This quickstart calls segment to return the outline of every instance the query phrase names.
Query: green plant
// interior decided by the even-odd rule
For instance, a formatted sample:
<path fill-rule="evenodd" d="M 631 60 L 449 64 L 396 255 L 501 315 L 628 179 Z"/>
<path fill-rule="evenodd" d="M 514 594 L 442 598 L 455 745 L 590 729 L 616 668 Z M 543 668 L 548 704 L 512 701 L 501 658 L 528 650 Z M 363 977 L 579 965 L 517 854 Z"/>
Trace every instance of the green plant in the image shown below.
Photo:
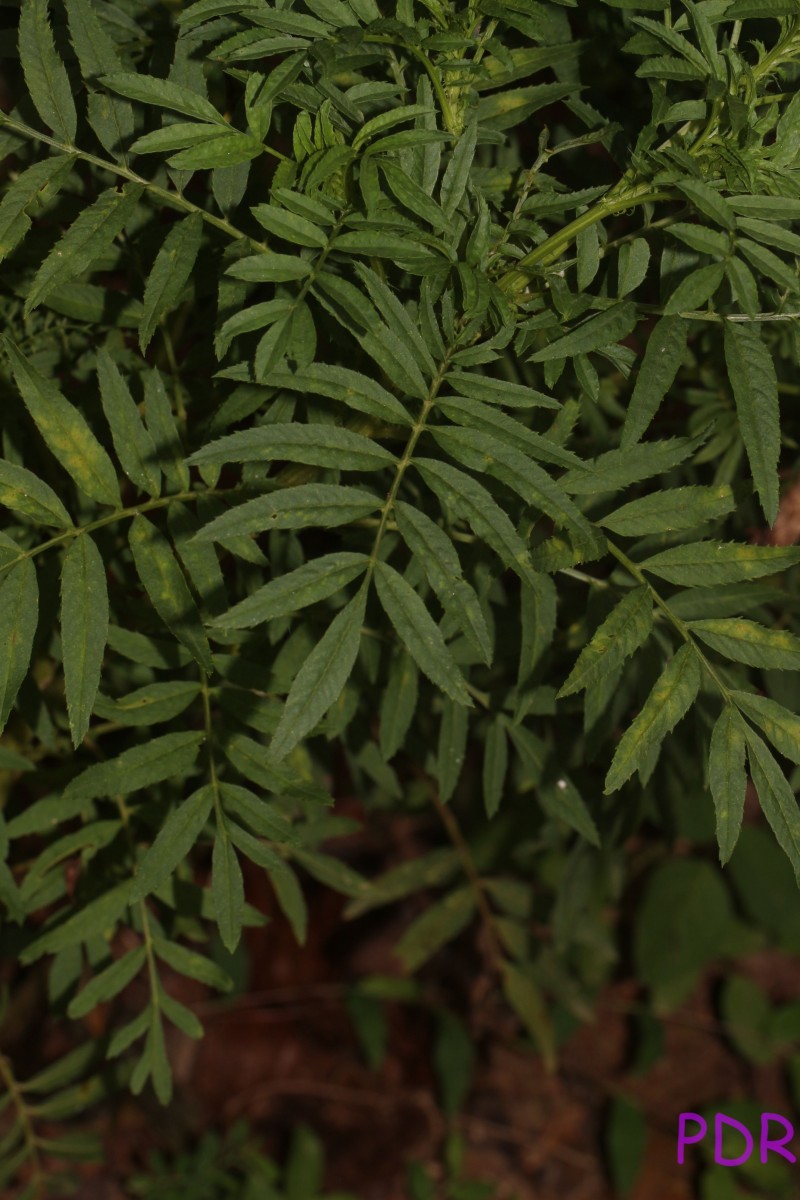
<path fill-rule="evenodd" d="M 308 922 L 298 871 L 349 896 L 349 918 L 427 888 L 441 891 L 396 948 L 409 973 L 478 920 L 487 963 L 547 1063 L 614 964 L 609 912 L 628 880 L 627 835 L 650 824 L 669 832 L 686 797 L 715 817 L 722 862 L 738 842 L 748 772 L 779 845 L 800 874 L 800 822 L 795 795 L 800 739 L 791 672 L 800 665 L 794 548 L 762 545 L 752 532 L 778 514 L 780 477 L 795 467 L 798 274 L 800 4 L 795 0 L 609 0 L 579 7 L 564 0 L 323 0 L 168 3 L 23 0 L 2 8 L 3 37 L 19 47 L 3 72 L 12 107 L 0 120 L 3 392 L 0 499 L 11 515 L 0 538 L 0 683 L 4 944 L 24 965 L 49 955 L 52 1007 L 78 1020 L 143 975 L 150 1003 L 107 1038 L 108 1058 L 126 1063 L 134 1093 L 151 1080 L 162 1103 L 172 1095 L 163 1020 L 200 1037 L 199 1019 L 163 988 L 160 964 L 224 990 L 226 973 L 197 947 L 211 919 L 229 951 L 262 915 L 245 903 L 241 856 L 264 868 L 299 940 Z M 326 845 L 354 824 L 326 811 L 342 771 L 371 815 L 401 804 L 429 814 L 447 841 L 369 881 Z M 39 1152 L 35 1123 L 12 1080 L 20 1118 L 4 1145 L 6 1178 Z M 79 1103 L 72 1082 L 44 1103 L 67 1116 Z M 624 102 L 606 84 L 607 63 L 626 63 Z M 666 1005 L 714 946 L 691 951 Z"/>

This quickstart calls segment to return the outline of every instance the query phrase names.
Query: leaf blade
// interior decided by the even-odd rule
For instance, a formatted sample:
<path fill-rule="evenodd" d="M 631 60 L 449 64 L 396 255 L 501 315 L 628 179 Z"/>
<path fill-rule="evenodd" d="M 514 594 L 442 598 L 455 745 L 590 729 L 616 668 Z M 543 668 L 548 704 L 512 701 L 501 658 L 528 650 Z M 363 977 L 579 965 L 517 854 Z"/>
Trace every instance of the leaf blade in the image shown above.
<path fill-rule="evenodd" d="M 64 673 L 68 716 L 73 744 L 76 749 L 86 734 L 98 690 L 109 625 L 109 608 L 105 564 L 92 538 L 87 533 L 75 538 L 64 557 L 61 576 L 61 623 Z"/>

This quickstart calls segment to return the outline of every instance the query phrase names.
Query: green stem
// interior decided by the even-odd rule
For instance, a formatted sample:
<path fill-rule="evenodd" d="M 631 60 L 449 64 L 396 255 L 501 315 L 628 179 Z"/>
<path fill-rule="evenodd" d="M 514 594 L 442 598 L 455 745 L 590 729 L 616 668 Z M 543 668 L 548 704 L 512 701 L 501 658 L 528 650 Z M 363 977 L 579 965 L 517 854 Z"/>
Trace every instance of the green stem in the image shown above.
<path fill-rule="evenodd" d="M 0 1054 L 0 1077 L 9 1093 L 18 1116 L 18 1120 L 23 1132 L 24 1143 L 28 1150 L 28 1158 L 32 1164 L 33 1174 L 33 1181 L 38 1198 L 43 1194 L 44 1176 L 40 1159 L 38 1139 L 34 1131 L 26 1103 L 21 1090 L 16 1081 L 10 1061 L 4 1056 Z"/>
<path fill-rule="evenodd" d="M 618 184 L 590 208 L 558 231 L 528 254 L 512 269 L 499 279 L 499 287 L 506 293 L 517 293 L 527 287 L 530 277 L 541 268 L 554 264 L 582 231 L 603 220 L 633 207 L 660 200 L 683 199 L 670 189 L 655 189 L 648 181 L 622 190 Z"/>
<path fill-rule="evenodd" d="M 144 188 L 154 197 L 163 203 L 185 212 L 198 215 L 208 224 L 225 233 L 234 240 L 250 240 L 256 251 L 269 252 L 266 244 L 255 240 L 223 218 L 218 217 L 197 206 L 178 193 L 168 191 L 130 169 L 60 141 L 4 114 L 0 114 L 0 128 L 6 127 L 27 138 L 48 145 L 64 154 L 75 156 L 81 160 Z"/>
<path fill-rule="evenodd" d="M 239 487 L 220 489 L 209 488 L 202 492 L 194 491 L 178 493 L 150 500 L 141 504 L 118 510 L 85 525 L 72 527 L 28 550 L 20 551 L 17 557 L 4 562 L 0 568 L 0 574 L 24 560 L 35 556 L 55 546 L 61 545 L 73 538 L 90 532 L 121 520 L 167 506 L 175 501 L 192 501 L 203 495 L 223 495 L 237 493 L 243 489 Z"/>
<path fill-rule="evenodd" d="M 411 462 L 415 448 L 426 427 L 428 418 L 435 405 L 437 396 L 448 370 L 450 358 L 455 351 L 457 343 L 448 349 L 435 375 L 417 420 L 413 426 L 402 456 L 398 463 L 390 489 L 381 511 L 370 557 L 365 583 L 371 579 L 377 562 L 381 543 L 400 487 L 406 471 Z"/>

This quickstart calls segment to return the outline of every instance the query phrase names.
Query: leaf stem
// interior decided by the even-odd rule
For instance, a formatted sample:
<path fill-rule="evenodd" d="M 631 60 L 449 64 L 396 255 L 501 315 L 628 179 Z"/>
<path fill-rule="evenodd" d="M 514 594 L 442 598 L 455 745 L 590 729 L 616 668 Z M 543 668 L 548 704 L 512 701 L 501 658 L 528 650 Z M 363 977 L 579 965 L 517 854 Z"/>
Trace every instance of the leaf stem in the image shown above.
<path fill-rule="evenodd" d="M 716 684 L 726 702 L 731 703 L 731 695 L 718 673 L 699 646 L 685 623 L 672 610 L 664 599 L 638 566 L 618 547 L 606 537 L 607 548 L 610 552 L 640 584 L 648 589 L 656 605 L 684 640 L 700 659 L 702 665 Z"/>
<path fill-rule="evenodd" d="M 107 160 L 74 146 L 63 143 L 58 140 L 4 114 L 0 114 L 0 128 L 8 128 L 24 137 L 48 145 L 64 154 L 71 155 L 94 166 L 140 186 L 163 203 L 188 213 L 199 215 L 206 223 L 225 233 L 234 240 L 249 240 L 258 252 L 268 252 L 267 244 L 255 240 L 226 220 L 206 211 L 179 194 L 161 187 L 127 167 Z"/>
<path fill-rule="evenodd" d="M 31 1162 L 33 1171 L 33 1181 L 36 1191 L 36 1197 L 42 1197 L 45 1179 L 39 1154 L 39 1141 L 34 1131 L 29 1112 L 23 1095 L 14 1075 L 10 1061 L 4 1056 L 0 1054 L 0 1077 L 10 1095 L 18 1116 L 18 1120 L 23 1132 L 24 1143 L 28 1150 L 27 1158 Z"/>

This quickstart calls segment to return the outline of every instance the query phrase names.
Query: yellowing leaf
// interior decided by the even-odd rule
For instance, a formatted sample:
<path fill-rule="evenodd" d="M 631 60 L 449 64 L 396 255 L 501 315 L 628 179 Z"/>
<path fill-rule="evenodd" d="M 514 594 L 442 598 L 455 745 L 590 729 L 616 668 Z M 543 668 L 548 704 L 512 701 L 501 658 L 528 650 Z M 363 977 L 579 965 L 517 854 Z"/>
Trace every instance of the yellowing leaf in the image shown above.
<path fill-rule="evenodd" d="M 86 495 L 104 504 L 122 507 L 116 472 L 110 459 L 90 429 L 81 413 L 63 396 L 55 384 L 33 368 L 10 339 L 2 336 L 3 346 L 10 360 L 15 380 L 26 406 L 45 442 L 60 463 Z"/>

